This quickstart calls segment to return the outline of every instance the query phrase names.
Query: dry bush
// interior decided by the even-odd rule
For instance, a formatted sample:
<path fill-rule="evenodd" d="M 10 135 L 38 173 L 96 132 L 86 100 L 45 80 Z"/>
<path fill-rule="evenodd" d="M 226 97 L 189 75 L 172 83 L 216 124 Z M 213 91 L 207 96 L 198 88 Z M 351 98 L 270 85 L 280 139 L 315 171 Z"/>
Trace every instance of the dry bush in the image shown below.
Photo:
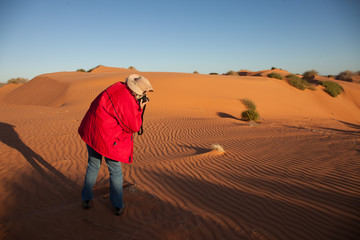
<path fill-rule="evenodd" d="M 336 77 L 337 80 L 347 81 L 349 82 L 353 82 L 353 78 L 355 74 L 356 75 L 355 73 L 349 70 L 346 70 L 346 71 L 339 73 Z"/>
<path fill-rule="evenodd" d="M 213 144 L 212 146 L 211 144 L 211 149 L 212 149 L 221 153 L 225 152 L 224 148 L 219 144 Z"/>
<path fill-rule="evenodd" d="M 316 75 L 320 75 L 319 74 L 316 70 L 309 70 L 311 71 L 307 71 L 303 73 L 303 78 L 308 81 L 311 81 L 315 79 Z"/>
<path fill-rule="evenodd" d="M 135 70 L 137 69 L 133 66 L 131 66 L 127 69 L 131 70 Z"/>
<path fill-rule="evenodd" d="M 29 80 L 25 78 L 21 78 L 19 77 L 17 78 L 12 78 L 7 81 L 7 84 L 22 84 L 27 82 Z"/>

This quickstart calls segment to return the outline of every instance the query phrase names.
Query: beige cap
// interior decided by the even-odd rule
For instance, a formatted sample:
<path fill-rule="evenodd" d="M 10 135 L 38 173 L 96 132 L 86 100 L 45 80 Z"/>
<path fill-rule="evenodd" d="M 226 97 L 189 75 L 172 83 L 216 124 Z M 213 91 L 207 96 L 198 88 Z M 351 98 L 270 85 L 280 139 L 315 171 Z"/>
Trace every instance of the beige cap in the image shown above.
<path fill-rule="evenodd" d="M 129 88 L 135 93 L 138 95 L 142 95 L 147 92 L 150 91 L 154 91 L 149 81 L 149 80 L 142 76 L 136 74 L 132 74 L 126 79 L 126 83 Z"/>

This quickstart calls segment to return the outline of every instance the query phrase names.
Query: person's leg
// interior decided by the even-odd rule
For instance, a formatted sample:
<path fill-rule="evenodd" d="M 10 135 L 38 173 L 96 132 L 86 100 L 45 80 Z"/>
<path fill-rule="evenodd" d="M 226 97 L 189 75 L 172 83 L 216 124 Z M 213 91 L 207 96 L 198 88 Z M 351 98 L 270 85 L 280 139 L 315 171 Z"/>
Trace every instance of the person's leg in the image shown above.
<path fill-rule="evenodd" d="M 93 194 L 92 190 L 96 180 L 100 168 L 102 157 L 102 155 L 98 153 L 93 149 L 89 146 L 87 144 L 88 154 L 88 164 L 86 173 L 85 178 L 84 186 L 82 190 L 82 201 L 85 202 L 90 200 L 93 198 Z"/>
<path fill-rule="evenodd" d="M 108 168 L 110 176 L 110 198 L 112 205 L 116 208 L 122 209 L 125 205 L 123 201 L 123 177 L 121 165 L 121 162 L 115 161 L 108 158 L 105 158 Z"/>

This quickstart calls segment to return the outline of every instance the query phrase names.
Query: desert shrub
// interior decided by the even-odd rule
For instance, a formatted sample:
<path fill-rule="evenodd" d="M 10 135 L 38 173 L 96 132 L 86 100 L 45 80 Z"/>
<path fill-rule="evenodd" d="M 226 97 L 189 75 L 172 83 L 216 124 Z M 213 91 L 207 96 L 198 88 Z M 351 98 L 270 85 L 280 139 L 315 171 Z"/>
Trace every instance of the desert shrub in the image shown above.
<path fill-rule="evenodd" d="M 352 72 L 353 71 L 347 70 L 346 71 L 339 73 L 336 77 L 336 79 L 344 81 L 352 82 L 353 80 L 353 78 L 352 77 L 356 74 Z"/>
<path fill-rule="evenodd" d="M 333 97 L 335 97 L 341 93 L 344 89 L 338 83 L 330 81 L 320 81 L 319 84 L 325 87 L 324 91 L 326 92 Z"/>
<path fill-rule="evenodd" d="M 288 79 L 289 84 L 301 90 L 305 90 L 307 88 L 311 87 L 310 83 L 308 82 L 304 79 L 302 79 L 297 76 L 293 74 L 291 74 L 287 76 L 287 81 Z"/>
<path fill-rule="evenodd" d="M 137 69 L 133 66 L 131 66 L 127 69 L 131 70 L 135 70 Z"/>
<path fill-rule="evenodd" d="M 98 66 L 92 68 L 87 71 L 88 73 L 93 71 L 95 69 L 101 66 L 102 65 L 98 65 Z"/>
<path fill-rule="evenodd" d="M 227 75 L 238 76 L 238 73 L 234 71 L 230 70 L 232 71 L 228 71 L 227 73 L 224 74 Z"/>
<path fill-rule="evenodd" d="M 271 70 L 275 70 L 276 68 L 277 67 L 272 67 Z"/>
<path fill-rule="evenodd" d="M 20 84 L 25 83 L 29 80 L 25 78 L 21 78 L 17 77 L 19 78 L 12 78 L 7 81 L 8 84 Z"/>
<path fill-rule="evenodd" d="M 194 71 L 193 74 L 199 74 L 198 71 Z"/>
<path fill-rule="evenodd" d="M 256 106 L 254 102 L 252 100 L 245 98 L 243 99 L 241 99 L 241 101 L 245 106 L 247 110 L 256 110 Z"/>
<path fill-rule="evenodd" d="M 306 80 L 311 80 L 315 79 L 316 75 L 320 75 L 319 74 L 316 70 L 309 70 L 311 71 L 307 71 L 303 73 L 303 78 Z"/>
<path fill-rule="evenodd" d="M 0 88 L 6 84 L 1 82 L 0 82 Z"/>
<path fill-rule="evenodd" d="M 243 111 L 241 115 L 243 120 L 250 121 L 258 121 L 259 117 L 259 113 L 255 110 L 250 109 L 250 110 Z"/>
<path fill-rule="evenodd" d="M 83 69 L 77 69 L 76 72 L 87 72 Z"/>
<path fill-rule="evenodd" d="M 242 102 L 245 106 L 247 110 L 243 111 L 241 114 L 242 119 L 246 120 L 247 121 L 257 121 L 259 118 L 260 117 L 258 112 L 256 111 L 256 107 L 255 103 L 252 100 L 245 98 L 241 100 Z"/>
<path fill-rule="evenodd" d="M 273 72 L 273 73 L 268 74 L 267 76 L 271 78 L 274 78 L 282 80 L 283 78 L 280 74 L 276 73 Z"/>
<path fill-rule="evenodd" d="M 296 75 L 294 74 L 290 74 L 286 76 L 287 79 L 296 78 L 300 78 Z"/>
<path fill-rule="evenodd" d="M 218 73 L 212 72 L 213 73 L 209 73 L 209 75 L 220 75 Z"/>

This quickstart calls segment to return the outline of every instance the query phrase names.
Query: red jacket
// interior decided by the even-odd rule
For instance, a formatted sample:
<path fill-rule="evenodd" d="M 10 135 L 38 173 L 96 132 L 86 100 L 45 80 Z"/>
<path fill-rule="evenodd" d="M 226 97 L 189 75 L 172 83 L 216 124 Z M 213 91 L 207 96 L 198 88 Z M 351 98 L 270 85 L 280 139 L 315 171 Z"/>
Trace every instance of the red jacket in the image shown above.
<path fill-rule="evenodd" d="M 102 155 L 113 160 L 127 163 L 131 163 L 133 160 L 133 133 L 138 132 L 142 124 L 142 110 L 135 98 L 131 93 L 131 91 L 123 82 L 118 82 L 108 88 L 96 97 L 83 119 L 79 128 L 78 131 L 83 141 L 84 141 L 95 150 Z"/>

